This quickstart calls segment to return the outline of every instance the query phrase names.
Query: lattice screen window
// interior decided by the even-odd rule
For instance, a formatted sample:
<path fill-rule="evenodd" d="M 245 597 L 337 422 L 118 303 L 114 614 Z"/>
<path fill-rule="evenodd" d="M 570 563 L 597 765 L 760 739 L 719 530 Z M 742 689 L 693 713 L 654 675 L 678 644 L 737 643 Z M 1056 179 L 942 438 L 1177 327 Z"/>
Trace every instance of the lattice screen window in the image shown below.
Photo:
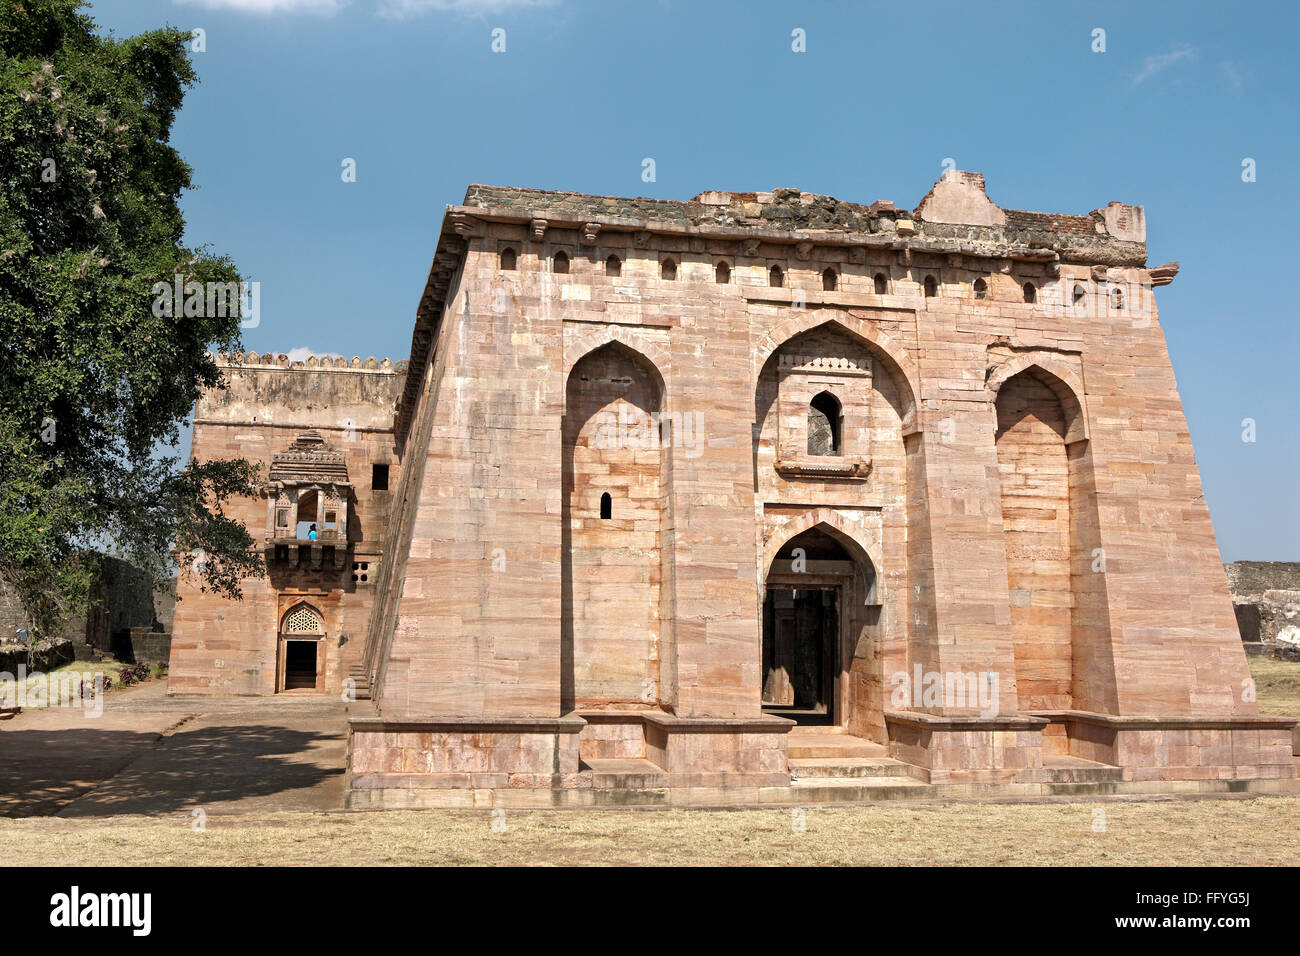
<path fill-rule="evenodd" d="M 284 633 L 303 633 L 316 634 L 322 631 L 320 619 L 314 611 L 307 607 L 300 607 L 289 616 L 285 623 Z"/>

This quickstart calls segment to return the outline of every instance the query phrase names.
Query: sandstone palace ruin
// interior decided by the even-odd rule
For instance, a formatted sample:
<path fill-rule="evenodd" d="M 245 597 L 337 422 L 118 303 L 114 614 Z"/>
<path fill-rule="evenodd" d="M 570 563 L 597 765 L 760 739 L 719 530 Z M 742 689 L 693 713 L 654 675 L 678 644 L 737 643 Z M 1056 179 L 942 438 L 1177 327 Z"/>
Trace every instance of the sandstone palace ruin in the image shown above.
<path fill-rule="evenodd" d="M 243 456 L 265 464 L 266 487 L 240 513 L 265 553 L 266 578 L 246 582 L 243 602 L 216 600 L 182 581 L 171 656 L 171 692 L 250 695 L 358 693 L 348 746 L 352 806 L 582 804 L 641 798 L 685 802 L 835 798 L 874 776 L 914 785 L 1002 786 L 1004 792 L 1062 792 L 1080 782 L 1190 789 L 1255 787 L 1295 776 L 1290 719 L 1259 714 L 1154 297 L 1178 265 L 1148 266 L 1143 208 L 1114 202 L 1083 216 L 1000 209 L 976 173 L 949 171 L 911 212 L 882 200 L 866 206 L 784 188 L 767 193 L 709 192 L 683 202 L 477 186 L 445 214 L 406 361 L 223 355 L 228 388 L 205 393 L 194 413 L 197 458 Z"/>

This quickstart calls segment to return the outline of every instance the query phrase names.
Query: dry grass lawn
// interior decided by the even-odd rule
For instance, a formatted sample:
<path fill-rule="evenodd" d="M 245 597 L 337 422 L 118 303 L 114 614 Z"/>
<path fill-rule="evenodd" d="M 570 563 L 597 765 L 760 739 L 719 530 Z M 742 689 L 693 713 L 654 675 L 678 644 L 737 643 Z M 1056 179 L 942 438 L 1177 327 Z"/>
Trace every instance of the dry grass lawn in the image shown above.
<path fill-rule="evenodd" d="M 968 865 L 1293 865 L 1300 856 L 1300 796 L 1275 798 L 1014 804 L 879 805 L 804 809 L 805 832 L 796 832 L 797 816 L 789 808 L 732 811 L 674 810 L 506 811 L 501 832 L 494 832 L 491 810 L 457 810 L 209 815 L 203 832 L 192 831 L 189 815 L 87 819 L 0 819 L 0 852 L 11 865 L 573 865 Z"/>
<path fill-rule="evenodd" d="M 1283 661 L 1260 657 L 1249 657 L 1249 666 L 1255 683 L 1260 712 L 1264 714 L 1300 717 L 1300 662 Z"/>

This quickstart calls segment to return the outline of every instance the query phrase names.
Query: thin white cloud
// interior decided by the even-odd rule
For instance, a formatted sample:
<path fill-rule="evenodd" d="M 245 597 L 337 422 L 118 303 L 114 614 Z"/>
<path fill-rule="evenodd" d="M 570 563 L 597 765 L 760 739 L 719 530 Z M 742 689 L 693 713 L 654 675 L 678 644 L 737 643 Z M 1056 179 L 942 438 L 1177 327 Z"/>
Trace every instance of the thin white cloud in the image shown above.
<path fill-rule="evenodd" d="M 333 15 L 346 6 L 348 0 L 172 0 L 176 4 L 201 7 L 212 10 L 227 10 L 242 13 L 261 14 L 265 15 L 281 13 L 303 13 L 323 15 Z"/>
<path fill-rule="evenodd" d="M 383 0 L 379 8 L 379 15 L 392 19 L 404 19 L 432 12 L 447 12 L 465 15 L 492 14 L 514 9 L 539 8 L 555 5 L 559 0 Z"/>
<path fill-rule="evenodd" d="M 343 357 L 341 353 L 333 352 L 324 352 L 313 349 L 309 347 L 296 347 L 291 349 L 286 353 L 290 362 L 305 361 L 309 356 L 339 358 Z"/>
<path fill-rule="evenodd" d="M 1145 59 L 1141 69 L 1133 78 L 1133 86 L 1137 86 L 1154 76 L 1165 71 L 1183 61 L 1195 61 L 1198 53 L 1197 48 L 1193 46 L 1184 46 L 1167 53 L 1150 56 Z"/>

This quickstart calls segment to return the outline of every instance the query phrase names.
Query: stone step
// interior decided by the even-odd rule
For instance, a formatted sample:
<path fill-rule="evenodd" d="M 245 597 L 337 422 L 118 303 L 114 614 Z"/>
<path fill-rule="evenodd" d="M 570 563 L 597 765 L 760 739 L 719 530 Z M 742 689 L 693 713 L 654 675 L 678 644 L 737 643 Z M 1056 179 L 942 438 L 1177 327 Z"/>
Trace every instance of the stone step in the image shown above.
<path fill-rule="evenodd" d="M 847 734 L 847 730 L 842 726 L 834 725 L 830 726 L 808 725 L 797 725 L 789 731 L 789 737 L 804 736 L 841 735 Z"/>
<path fill-rule="evenodd" d="M 876 757 L 822 758 L 789 759 L 789 767 L 793 780 L 818 779 L 855 779 L 885 777 L 900 777 L 913 778 L 920 770 L 894 758 L 879 756 Z"/>
<path fill-rule="evenodd" d="M 931 789 L 929 785 L 908 776 L 863 778 L 816 778 L 792 781 L 791 789 L 800 801 L 815 802 L 876 801 L 913 798 Z"/>
<path fill-rule="evenodd" d="M 787 754 L 790 759 L 821 758 L 851 758 L 884 757 L 888 756 L 886 746 L 847 734 L 793 735 L 787 741 Z"/>
<path fill-rule="evenodd" d="M 649 790 L 668 786 L 668 775 L 661 767 L 646 759 L 625 759 L 591 758 L 582 761 L 581 770 L 589 770 L 592 775 L 592 789 L 600 789 Z"/>
<path fill-rule="evenodd" d="M 1124 778 L 1122 768 L 1077 757 L 1062 755 L 1043 755 L 1043 765 L 1048 783 L 1087 783 L 1120 781 Z"/>

